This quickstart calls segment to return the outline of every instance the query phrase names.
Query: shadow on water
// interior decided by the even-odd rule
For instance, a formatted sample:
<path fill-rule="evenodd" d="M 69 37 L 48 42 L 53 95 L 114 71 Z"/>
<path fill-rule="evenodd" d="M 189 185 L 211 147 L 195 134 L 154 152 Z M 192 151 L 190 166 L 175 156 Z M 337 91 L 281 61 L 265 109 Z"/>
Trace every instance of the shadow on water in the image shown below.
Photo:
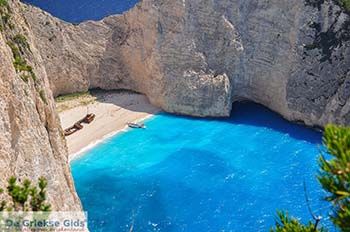
<path fill-rule="evenodd" d="M 318 201 L 322 196 L 315 178 L 316 162 L 308 162 L 315 158 L 314 149 L 321 140 L 321 133 L 306 127 L 288 122 L 277 114 L 260 105 L 248 102 L 233 104 L 232 117 L 200 119 L 163 113 L 156 124 L 153 120 L 148 130 L 131 132 L 94 150 L 94 158 L 82 159 L 71 166 L 78 193 L 83 203 L 84 209 L 89 212 L 89 223 L 90 231 L 132 231 L 167 231 L 223 231 L 236 229 L 236 231 L 266 231 L 274 222 L 274 216 L 277 208 L 285 209 L 300 218 L 309 219 L 306 209 L 302 183 L 303 179 L 307 181 L 313 201 L 313 209 L 326 209 L 324 202 Z M 240 136 L 248 136 L 250 131 L 259 130 L 259 139 L 279 140 L 277 131 L 295 138 L 313 143 L 309 144 L 288 139 L 277 149 L 259 144 L 256 146 L 257 141 L 242 140 L 242 144 L 227 146 L 231 139 L 230 134 L 222 139 L 213 139 L 221 132 L 232 129 L 238 131 Z M 216 128 L 205 143 L 197 143 L 197 136 Z M 267 152 L 262 156 L 256 155 L 266 148 Z M 294 154 L 290 156 L 280 156 L 281 152 Z M 161 130 L 166 125 L 171 125 L 170 130 Z M 216 147 L 231 147 L 231 149 L 216 149 Z M 252 150 L 239 148 L 251 146 Z M 302 151 L 296 155 L 294 149 Z M 111 99 L 101 99 L 107 102 Z"/>
<path fill-rule="evenodd" d="M 261 105 L 255 103 L 249 102 L 238 102 L 233 104 L 232 115 L 229 121 L 235 124 L 246 124 L 259 127 L 263 127 L 270 128 L 277 131 L 288 134 L 292 137 L 299 140 L 303 140 L 307 141 L 311 143 L 320 143 L 322 140 L 322 134 L 314 129 L 301 125 L 294 123 L 288 121 L 278 114 Z"/>
<path fill-rule="evenodd" d="M 299 124 L 288 121 L 278 114 L 259 104 L 251 102 L 237 102 L 233 104 L 233 106 L 230 118 L 200 118 L 201 121 L 216 121 L 218 120 L 238 125 L 239 124 L 249 125 L 259 127 L 269 128 L 282 133 L 287 134 L 295 139 L 307 141 L 314 144 L 320 144 L 322 140 L 322 133 L 312 128 Z M 126 90 L 112 91 L 107 91 L 96 89 L 91 91 L 92 95 L 97 96 L 97 101 L 116 105 L 131 111 L 139 112 L 154 113 L 154 110 L 147 107 L 143 107 L 144 104 L 149 105 L 150 104 L 146 96 L 138 93 Z M 197 120 L 198 118 L 188 116 L 168 114 L 169 113 L 160 113 L 172 117 L 189 118 L 187 119 Z M 124 96 L 115 98 L 111 96 L 115 93 L 125 94 Z M 133 95 L 134 100 L 132 101 L 123 99 L 124 98 Z"/>
<path fill-rule="evenodd" d="M 321 144 L 322 140 L 322 133 L 312 128 L 299 124 L 287 121 L 282 116 L 259 104 L 251 102 L 237 102 L 233 104 L 230 118 L 202 118 L 199 120 L 210 121 L 214 121 L 218 120 L 238 125 L 241 124 L 259 127 L 269 128 L 279 132 L 287 134 L 292 137 L 299 140 L 303 140 L 315 144 Z M 192 118 L 192 117 L 177 115 L 171 115 L 171 117 L 175 117 Z"/>

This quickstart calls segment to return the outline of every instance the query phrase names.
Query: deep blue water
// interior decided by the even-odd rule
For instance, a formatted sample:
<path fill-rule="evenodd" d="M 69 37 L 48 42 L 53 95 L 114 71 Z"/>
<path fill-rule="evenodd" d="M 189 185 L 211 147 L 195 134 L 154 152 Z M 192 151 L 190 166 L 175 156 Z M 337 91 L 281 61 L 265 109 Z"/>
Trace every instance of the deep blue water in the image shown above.
<path fill-rule="evenodd" d="M 248 103 L 235 105 L 230 119 L 199 119 L 163 114 L 158 115 L 146 121 L 147 130 L 130 130 L 108 139 L 71 164 L 77 190 L 85 209 L 89 214 L 89 227 L 92 232 L 100 231 L 113 232 L 131 231 L 138 232 L 154 231 L 175 232 L 183 231 L 196 232 L 209 232 L 229 231 L 246 232 L 267 231 L 273 225 L 277 209 L 285 209 L 291 214 L 305 221 L 311 219 L 304 195 L 303 181 L 305 181 L 311 202 L 310 204 L 315 213 L 326 215 L 328 205 L 321 199 L 324 195 L 315 177 L 317 173 L 317 160 L 321 147 L 321 134 L 310 129 L 286 122 L 281 117 L 258 105 Z"/>
<path fill-rule="evenodd" d="M 128 10 L 134 6 L 140 0 L 23 0 L 26 2 L 36 6 L 46 11 L 59 18 L 68 22 L 77 23 L 87 20 L 99 20 L 107 16 L 114 14 L 119 14 L 124 12 Z"/>

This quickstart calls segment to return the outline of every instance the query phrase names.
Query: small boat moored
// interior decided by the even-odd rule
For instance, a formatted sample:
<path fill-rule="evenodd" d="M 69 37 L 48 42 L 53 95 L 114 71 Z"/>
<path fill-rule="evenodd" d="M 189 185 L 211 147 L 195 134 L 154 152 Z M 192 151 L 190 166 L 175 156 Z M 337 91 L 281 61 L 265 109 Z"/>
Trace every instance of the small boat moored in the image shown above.
<path fill-rule="evenodd" d="M 128 127 L 132 128 L 141 129 L 145 129 L 146 128 L 144 124 L 142 123 L 133 123 L 129 122 L 127 123 Z"/>

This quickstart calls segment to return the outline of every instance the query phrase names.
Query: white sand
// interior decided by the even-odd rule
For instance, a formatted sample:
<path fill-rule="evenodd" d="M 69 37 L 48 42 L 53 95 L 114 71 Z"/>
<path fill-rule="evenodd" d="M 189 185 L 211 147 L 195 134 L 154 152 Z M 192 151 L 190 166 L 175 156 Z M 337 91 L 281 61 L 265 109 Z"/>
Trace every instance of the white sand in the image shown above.
<path fill-rule="evenodd" d="M 127 92 L 103 92 L 93 95 L 98 98 L 95 102 L 85 106 L 78 106 L 60 113 L 61 122 L 63 129 L 66 129 L 82 118 L 88 113 L 94 113 L 96 116 L 95 120 L 90 124 L 82 124 L 84 128 L 71 135 L 66 137 L 69 154 L 69 159 L 72 160 L 84 151 L 90 148 L 102 140 L 126 128 L 126 122 L 136 122 L 142 120 L 151 116 L 159 111 L 159 109 L 151 105 L 148 100 L 144 95 Z M 73 101 L 68 103 L 76 106 L 76 102 Z"/>

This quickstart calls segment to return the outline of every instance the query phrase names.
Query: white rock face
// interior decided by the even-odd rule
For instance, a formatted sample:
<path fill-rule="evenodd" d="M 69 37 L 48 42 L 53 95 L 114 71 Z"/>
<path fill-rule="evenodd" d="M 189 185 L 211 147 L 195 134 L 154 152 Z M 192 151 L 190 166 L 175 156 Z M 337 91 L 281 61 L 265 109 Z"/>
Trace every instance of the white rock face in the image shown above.
<path fill-rule="evenodd" d="M 53 210 L 64 210 L 68 211 L 81 210 L 80 201 L 77 196 L 71 176 L 68 162 L 67 149 L 63 133 L 59 121 L 58 116 L 55 111 L 55 106 L 45 69 L 42 65 L 43 61 L 39 53 L 34 44 L 34 38 L 28 25 L 20 13 L 21 5 L 17 2 L 10 2 L 11 12 L 11 22 L 14 25 L 11 30 L 8 25 L 0 34 L 0 132 L 0 187 L 5 189 L 9 176 L 15 176 L 21 180 L 27 178 L 33 181 L 37 181 L 42 176 L 48 179 L 48 200 L 51 205 Z M 25 35 L 29 46 L 27 51 L 23 52 L 23 56 L 33 68 L 36 78 L 28 77 L 27 81 L 21 75 L 15 71 L 13 63 L 13 54 L 7 43 L 18 34 Z"/>
<path fill-rule="evenodd" d="M 91 88 L 114 89 L 129 89 L 146 94 L 152 103 L 170 112 L 198 116 L 229 116 L 233 100 L 247 100 L 260 103 L 279 113 L 289 120 L 300 121 L 308 125 L 322 127 L 329 122 L 350 125 L 350 16 L 331 0 L 320 1 L 306 0 L 283 1 L 279 0 L 144 0 L 125 14 L 106 18 L 98 22 L 91 21 L 76 25 L 63 22 L 36 8 L 25 5 L 16 0 L 9 0 L 13 11 L 11 19 L 16 29 L 2 31 L 0 37 L 0 174 L 2 187 L 7 178 L 12 175 L 34 179 L 44 175 L 49 181 L 49 200 L 53 203 L 54 209 L 73 210 L 81 208 L 72 181 L 68 163 L 66 147 L 52 97 L 62 94 L 85 91 Z M 23 80 L 13 67 L 13 54 L 6 43 L 18 33 L 25 34 L 31 51 L 24 54 L 36 74 L 36 79 Z"/>
<path fill-rule="evenodd" d="M 331 0 L 324 1 L 322 4 L 307 0 L 301 1 L 289 1 L 271 0 L 267 1 L 247 0 L 144 0 L 131 10 L 122 15 L 109 17 L 99 22 L 86 22 L 76 26 L 60 21 L 33 7 L 27 7 L 26 17 L 37 40 L 36 44 L 44 61 L 54 95 L 80 91 L 85 91 L 89 88 L 116 89 L 130 89 L 146 94 L 152 103 L 170 112 L 200 116 L 229 116 L 231 108 L 231 103 L 236 100 L 248 100 L 260 103 L 279 113 L 290 120 L 301 121 L 309 125 L 323 126 L 329 122 L 350 125 L 350 70 L 350 37 L 349 33 L 350 23 L 349 15 Z"/>

